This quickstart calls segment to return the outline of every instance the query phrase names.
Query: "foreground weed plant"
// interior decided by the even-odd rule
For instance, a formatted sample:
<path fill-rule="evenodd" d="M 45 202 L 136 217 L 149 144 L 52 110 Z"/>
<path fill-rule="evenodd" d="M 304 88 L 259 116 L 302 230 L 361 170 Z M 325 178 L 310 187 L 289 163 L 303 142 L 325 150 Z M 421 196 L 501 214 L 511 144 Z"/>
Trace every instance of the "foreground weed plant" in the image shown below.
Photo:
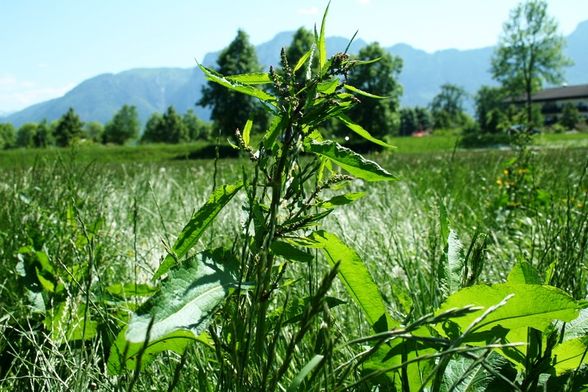
<path fill-rule="evenodd" d="M 33 331 L 15 327 L 0 317 L 0 330 L 30 341 L 29 345 L 14 345 L 12 337 L 0 339 L 0 383 L 9 379 L 21 389 L 62 390 L 137 390 L 141 388 L 213 391 L 494 391 L 579 390 L 586 387 L 587 302 L 549 284 L 558 283 L 556 270 L 544 275 L 527 262 L 517 262 L 504 283 L 479 284 L 484 266 L 486 241 L 472 239 L 470 248 L 463 246 L 443 207 L 437 241 L 441 244 L 430 265 L 404 269 L 422 280 L 429 296 L 420 299 L 422 306 L 391 313 L 400 307 L 385 300 L 377 286 L 393 284 L 383 279 L 375 283 L 360 255 L 339 236 L 326 230 L 325 217 L 365 196 L 357 188 L 357 182 L 390 182 L 397 178 L 376 163 L 326 137 L 322 125 L 334 119 L 370 142 L 389 147 L 347 116 L 346 111 L 366 99 L 385 99 L 348 85 L 346 76 L 354 67 L 369 66 L 341 52 L 327 60 L 325 41 L 325 15 L 313 47 L 293 65 L 282 55 L 281 68 L 258 74 L 221 75 L 201 65 L 208 79 L 231 90 L 260 99 L 274 119 L 258 143 L 251 142 L 252 119 L 236 132 L 235 144 L 252 163 L 242 169 L 237 181 L 217 187 L 170 244 L 149 285 L 141 283 L 135 270 L 134 282 L 109 285 L 103 270 L 99 241 L 106 219 L 84 220 L 76 202 L 67 209 L 69 233 L 74 233 L 74 252 L 83 263 L 65 264 L 43 243 L 14 247 L 19 261 L 16 269 L 36 317 Z M 241 221 L 216 233 L 209 243 L 225 243 L 215 238 L 237 232 L 228 246 L 199 248 L 212 225 L 231 203 L 240 206 Z M 135 242 L 138 209 L 135 198 L 133 209 Z M 570 266 L 583 266 L 583 258 L 575 256 Z M 83 364 L 94 366 L 71 374 Z M 368 223 L 354 222 L 360 229 Z"/>

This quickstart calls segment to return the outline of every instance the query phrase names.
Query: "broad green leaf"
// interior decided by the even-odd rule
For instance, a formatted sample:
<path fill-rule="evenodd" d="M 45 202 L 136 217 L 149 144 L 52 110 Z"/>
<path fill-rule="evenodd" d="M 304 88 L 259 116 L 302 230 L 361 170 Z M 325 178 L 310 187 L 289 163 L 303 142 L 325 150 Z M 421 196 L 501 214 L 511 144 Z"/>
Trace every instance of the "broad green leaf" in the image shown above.
<path fill-rule="evenodd" d="M 236 262 L 230 253 L 220 250 L 213 252 L 201 253 L 185 260 L 178 267 L 171 271 L 169 277 L 163 282 L 160 290 L 143 305 L 136 312 L 132 317 L 124 334 L 124 343 L 120 341 L 115 349 L 124 354 L 127 341 L 133 349 L 148 346 L 152 343 L 156 346 L 158 352 L 166 349 L 163 343 L 169 339 L 178 337 L 178 331 L 189 332 L 191 335 L 179 334 L 183 339 L 187 336 L 194 339 L 206 329 L 216 308 L 225 298 L 231 288 L 236 286 L 236 282 L 230 271 Z M 183 347 L 187 342 L 173 341 Z"/>
<path fill-rule="evenodd" d="M 39 282 L 45 291 L 53 293 L 55 290 L 55 284 L 48 279 L 47 279 L 42 275 L 42 271 L 39 270 L 39 268 L 35 268 L 36 272 L 36 275 Z"/>
<path fill-rule="evenodd" d="M 294 392 L 298 391 L 304 379 L 310 373 L 323 361 L 324 357 L 325 356 L 317 354 L 306 364 L 294 378 L 291 383 L 286 392 Z"/>
<path fill-rule="evenodd" d="M 340 206 L 349 204 L 365 196 L 365 192 L 358 192 L 354 193 L 350 193 L 333 197 L 327 201 L 321 202 L 318 206 L 322 208 L 329 209 L 335 208 L 336 206 Z"/>
<path fill-rule="evenodd" d="M 538 271 L 530 264 L 526 262 L 516 263 L 512 269 L 508 276 L 507 283 L 516 284 L 543 284 L 542 280 L 539 275 Z"/>
<path fill-rule="evenodd" d="M 388 315 L 386 306 L 377 286 L 374 282 L 365 264 L 354 250 L 341 241 L 338 237 L 333 234 L 323 231 L 316 231 L 311 234 L 308 239 L 314 242 L 313 247 L 321 249 L 325 255 L 331 266 L 340 263 L 339 268 L 339 277 L 351 297 L 361 309 L 365 315 L 368 322 L 375 332 L 381 332 L 389 330 L 397 325 Z"/>
<path fill-rule="evenodd" d="M 127 341 L 125 337 L 128 328 L 124 328 L 119 334 L 110 352 L 107 365 L 109 373 L 115 375 L 120 374 L 126 371 L 134 371 L 140 358 L 140 368 L 143 368 L 151 362 L 158 353 L 165 351 L 171 351 L 182 355 L 188 345 L 198 340 L 191 331 L 179 330 L 171 333 L 162 338 L 151 340 L 149 342 L 131 343 Z"/>
<path fill-rule="evenodd" d="M 410 339 L 410 340 L 395 339 L 388 343 L 380 346 L 364 365 L 364 374 L 371 374 L 374 372 L 382 373 L 375 379 L 382 383 L 393 384 L 398 391 L 403 390 L 402 380 L 403 362 L 410 360 L 416 361 L 404 366 L 404 370 L 407 376 L 408 390 L 413 391 L 417 391 L 421 388 L 432 368 L 434 363 L 432 359 L 415 360 L 419 357 L 434 354 L 438 349 L 427 344 L 423 341 Z M 421 327 L 412 332 L 412 336 L 416 336 L 428 338 L 432 337 L 426 327 Z"/>
<path fill-rule="evenodd" d="M 248 73 L 246 74 L 232 75 L 225 77 L 231 81 L 244 84 L 251 85 L 267 84 L 272 83 L 272 81 L 268 73 Z"/>
<path fill-rule="evenodd" d="M 562 290 L 549 286 L 529 284 L 515 284 L 507 283 L 490 286 L 478 285 L 465 288 L 453 294 L 446 300 L 438 311 L 440 313 L 453 308 L 461 308 L 467 305 L 479 306 L 483 309 L 452 320 L 459 326 L 462 332 L 488 308 L 498 304 L 508 296 L 514 294 L 506 304 L 491 313 L 474 328 L 472 332 L 479 333 L 487 331 L 499 326 L 507 330 L 515 330 L 519 328 L 533 328 L 543 332 L 555 319 L 568 322 L 573 320 L 578 316 L 580 304 Z M 446 335 L 445 331 L 439 326 L 435 328 L 441 333 Z"/>
<path fill-rule="evenodd" d="M 588 336 L 588 309 L 584 308 L 581 309 L 578 317 L 570 322 L 565 324 L 563 340 L 564 341 L 570 340 L 578 338 L 582 338 Z M 563 323 L 559 322 L 556 325 L 556 329 L 561 330 L 563 326 L 564 328 Z"/>
<path fill-rule="evenodd" d="M 193 247 L 208 226 L 222 209 L 235 195 L 242 187 L 242 182 L 234 185 L 225 185 L 215 190 L 205 205 L 203 206 L 195 213 L 179 235 L 171 250 L 172 254 L 167 255 L 154 275 L 153 280 L 155 280 L 164 274 L 182 257 Z"/>
<path fill-rule="evenodd" d="M 92 339 L 96 335 L 98 326 L 97 322 L 91 319 L 89 311 L 84 303 L 74 304 L 70 301 L 66 301 L 47 311 L 44 322 L 45 326 L 50 332 L 51 339 L 58 344 L 69 342 Z"/>
<path fill-rule="evenodd" d="M 385 99 L 388 97 L 379 96 L 362 90 L 350 85 L 344 83 L 343 87 L 348 90 L 354 93 L 367 97 L 375 99 Z"/>
<path fill-rule="evenodd" d="M 226 77 L 200 64 L 199 65 L 200 69 L 204 72 L 208 80 L 214 82 L 227 88 L 241 93 L 255 97 L 265 102 L 270 103 L 276 101 L 276 98 L 262 90 L 258 89 L 246 84 L 243 84 L 234 80 L 229 77 Z"/>
<path fill-rule="evenodd" d="M 325 65 L 327 61 L 326 40 L 325 32 L 326 30 L 326 20 L 330 4 L 330 1 L 327 6 L 323 15 L 318 42 L 319 62 L 319 66 L 321 73 L 325 72 Z"/>
<path fill-rule="evenodd" d="M 325 81 L 322 82 L 317 85 L 316 90 L 318 92 L 326 95 L 331 94 L 335 92 L 339 84 L 339 80 L 335 78 L 333 78 L 333 79 Z"/>
<path fill-rule="evenodd" d="M 106 289 L 107 292 L 113 295 L 121 297 L 140 296 L 149 296 L 155 293 L 157 290 L 156 288 L 147 284 L 124 283 L 119 283 L 108 286 Z"/>
<path fill-rule="evenodd" d="M 557 345 L 554 348 L 552 352 L 552 357 L 555 363 L 554 367 L 558 376 L 566 372 L 575 370 L 583 364 L 588 364 L 588 347 L 585 341 L 586 337 L 580 338 L 565 341 Z"/>
<path fill-rule="evenodd" d="M 366 130 L 361 126 L 350 119 L 346 114 L 340 114 L 336 117 L 345 125 L 351 130 L 363 138 L 375 144 L 382 146 L 386 148 L 395 148 L 394 146 L 390 145 L 385 142 L 374 137 Z"/>
<path fill-rule="evenodd" d="M 252 119 L 248 119 L 243 129 L 243 132 L 242 137 L 244 142 L 246 146 L 250 145 L 250 134 L 253 124 L 253 123 Z"/>
<path fill-rule="evenodd" d="M 306 145 L 307 151 L 326 157 L 354 176 L 367 181 L 390 181 L 397 180 L 397 177 L 388 172 L 376 163 L 367 159 L 351 150 L 342 146 L 337 143 L 332 141 L 316 142 L 314 141 Z"/>
<path fill-rule="evenodd" d="M 297 248 L 291 244 L 287 242 L 279 241 L 275 241 L 271 244 L 270 248 L 274 254 L 285 259 L 293 261 L 297 261 L 305 263 L 311 262 L 314 258 L 312 255 Z"/>

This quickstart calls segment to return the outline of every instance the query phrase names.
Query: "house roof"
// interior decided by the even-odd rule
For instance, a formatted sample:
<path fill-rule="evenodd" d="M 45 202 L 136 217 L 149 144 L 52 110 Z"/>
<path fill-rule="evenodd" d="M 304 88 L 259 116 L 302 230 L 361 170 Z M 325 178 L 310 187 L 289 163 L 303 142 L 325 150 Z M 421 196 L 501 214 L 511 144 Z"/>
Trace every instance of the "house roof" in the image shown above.
<path fill-rule="evenodd" d="M 577 99 L 588 98 L 588 84 L 584 84 L 582 85 L 564 86 L 560 87 L 552 88 L 545 89 L 532 95 L 532 101 L 537 102 L 560 100 L 571 99 Z"/>

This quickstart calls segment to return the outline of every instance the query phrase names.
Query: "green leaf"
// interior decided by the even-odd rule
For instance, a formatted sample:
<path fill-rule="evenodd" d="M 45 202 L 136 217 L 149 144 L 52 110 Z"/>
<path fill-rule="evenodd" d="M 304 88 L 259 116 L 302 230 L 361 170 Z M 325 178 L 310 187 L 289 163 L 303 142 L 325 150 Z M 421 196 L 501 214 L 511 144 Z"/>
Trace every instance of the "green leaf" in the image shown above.
<path fill-rule="evenodd" d="M 441 285 L 445 290 L 445 294 L 449 295 L 457 291 L 460 287 L 465 261 L 464 263 L 463 246 L 456 233 L 454 230 L 450 230 L 447 242 L 447 263 L 445 264 L 443 273 L 441 277 Z"/>
<path fill-rule="evenodd" d="M 167 255 L 154 275 L 153 280 L 155 280 L 164 274 L 182 257 L 191 249 L 201 236 L 209 225 L 223 208 L 235 195 L 242 187 L 242 182 L 234 185 L 225 185 L 215 190 L 205 205 L 200 208 L 192 217 L 188 223 L 183 229 L 171 250 L 171 254 Z"/>
<path fill-rule="evenodd" d="M 467 305 L 480 306 L 480 310 L 452 320 L 463 331 L 479 317 L 490 307 L 498 304 L 508 296 L 514 294 L 506 304 L 491 313 L 471 331 L 475 333 L 487 332 L 498 326 L 508 330 L 515 330 L 519 328 L 533 328 L 543 332 L 550 325 L 552 321 L 559 320 L 568 322 L 574 320 L 578 315 L 578 311 L 581 305 L 563 291 L 554 287 L 531 284 L 519 284 L 507 283 L 490 286 L 478 285 L 465 288 L 453 294 L 445 301 L 437 312 L 438 314 L 453 308 L 461 308 Z M 435 329 L 447 337 L 447 333 L 438 325 Z M 464 341 L 472 341 L 473 337 Z"/>
<path fill-rule="evenodd" d="M 339 84 L 339 80 L 335 78 L 333 78 L 333 79 L 321 82 L 317 85 L 316 90 L 318 92 L 326 95 L 331 94 L 335 92 Z"/>
<path fill-rule="evenodd" d="M 149 296 L 155 293 L 157 290 L 156 288 L 147 284 L 124 283 L 119 283 L 108 286 L 106 289 L 107 292 L 113 295 L 121 297 L 140 296 Z"/>
<path fill-rule="evenodd" d="M 554 348 L 552 352 L 552 357 L 555 363 L 554 367 L 558 376 L 566 372 L 576 370 L 582 365 L 588 363 L 588 347 L 585 341 L 585 337 L 579 338 L 565 341 L 557 345 Z"/>
<path fill-rule="evenodd" d="M 314 46 L 306 52 L 298 61 L 293 69 L 293 73 L 299 70 L 311 57 L 316 49 L 315 50 L 316 46 L 312 45 Z"/>
<path fill-rule="evenodd" d="M 387 331 L 397 325 L 388 315 L 386 306 L 377 287 L 372 278 L 365 264 L 354 250 L 346 245 L 335 235 L 321 230 L 312 233 L 308 238 L 311 242 L 311 247 L 318 248 L 322 250 L 331 266 L 340 263 L 339 268 L 339 277 L 351 297 L 361 309 L 365 315 L 368 322 L 375 332 L 382 332 Z"/>
<path fill-rule="evenodd" d="M 338 206 L 346 205 L 364 197 L 366 193 L 362 192 L 358 192 L 354 193 L 350 193 L 343 195 L 339 195 L 332 198 L 326 201 L 320 203 L 318 206 L 322 208 L 328 209 L 332 209 Z"/>
<path fill-rule="evenodd" d="M 193 340 L 206 329 L 216 308 L 225 298 L 231 288 L 237 286 L 231 270 L 237 264 L 230 253 L 219 249 L 213 252 L 200 253 L 182 262 L 179 267 L 171 271 L 169 276 L 162 284 L 161 289 L 133 314 L 123 338 L 117 342 L 116 347 L 119 357 L 113 360 L 115 369 L 118 363 L 136 360 L 136 356 L 142 352 L 144 348 L 149 348 L 154 353 L 169 349 L 176 351 L 184 348 L 187 342 L 180 340 L 188 338 Z M 171 342 L 169 348 L 164 343 Z M 146 364 L 144 357 L 141 363 Z M 127 351 L 127 355 L 120 356 Z M 128 362 L 126 368 L 131 366 Z"/>
<path fill-rule="evenodd" d="M 352 121 L 346 114 L 340 114 L 336 117 L 345 125 L 351 130 L 363 138 L 373 143 L 381 146 L 387 148 L 396 148 L 389 144 L 374 137 L 366 130 L 361 126 Z"/>
<path fill-rule="evenodd" d="M 248 119 L 243 129 L 243 135 L 242 133 L 243 140 L 246 146 L 248 146 L 250 143 L 250 134 L 253 124 L 253 123 L 252 119 Z"/>
<path fill-rule="evenodd" d="M 90 318 L 90 314 L 84 303 L 74 304 L 70 301 L 66 301 L 47 311 L 46 317 L 44 321 L 45 326 L 50 332 L 51 339 L 58 344 L 69 342 L 92 339 L 96 335 L 98 324 Z"/>
<path fill-rule="evenodd" d="M 279 241 L 275 241 L 271 244 L 270 248 L 275 255 L 291 261 L 297 261 L 305 263 L 311 262 L 314 258 L 312 255 L 299 249 L 295 247 L 291 244 L 287 242 Z"/>
<path fill-rule="evenodd" d="M 367 181 L 390 181 L 397 180 L 397 177 L 391 174 L 374 162 L 369 160 L 349 149 L 344 147 L 333 141 L 313 142 L 306 144 L 306 150 L 325 157 L 329 159 L 354 176 Z"/>
<path fill-rule="evenodd" d="M 319 63 L 319 67 L 322 74 L 325 70 L 325 65 L 327 61 L 326 40 L 325 32 L 326 30 L 326 20 L 328 12 L 330 5 L 330 0 L 327 6 L 323 15 L 320 31 L 320 35 L 318 41 Z"/>
<path fill-rule="evenodd" d="M 343 87 L 348 90 L 359 95 L 361 95 L 369 98 L 378 99 L 386 99 L 389 97 L 385 97 L 373 94 L 362 90 L 350 85 L 344 83 Z"/>
<path fill-rule="evenodd" d="M 272 119 L 269 128 L 264 135 L 263 144 L 267 150 L 271 151 L 273 146 L 281 130 L 286 126 L 287 122 L 286 117 L 277 116 Z"/>
<path fill-rule="evenodd" d="M 494 351 L 487 356 L 484 361 L 490 368 L 496 370 L 494 375 L 484 367 L 478 364 L 472 368 L 473 360 L 468 358 L 460 357 L 453 358 L 449 363 L 445 370 L 441 387 L 441 392 L 447 392 L 451 391 L 460 392 L 481 392 L 491 390 L 509 390 L 513 387 L 503 380 L 496 376 L 497 373 L 506 377 L 509 364 L 507 360 Z"/>
<path fill-rule="evenodd" d="M 520 262 L 514 266 L 509 274 L 507 279 L 508 283 L 517 284 L 543 284 L 542 280 L 539 275 L 538 271 L 530 264 L 526 262 Z"/>
<path fill-rule="evenodd" d="M 125 337 L 128 328 L 124 328 L 119 334 L 114 344 L 111 348 L 107 364 L 108 372 L 113 375 L 117 375 L 127 371 L 133 371 L 137 366 L 140 359 L 140 370 L 153 360 L 158 353 L 165 351 L 171 351 L 182 355 L 188 345 L 197 340 L 191 331 L 179 330 L 171 333 L 161 338 L 148 341 L 150 342 L 132 343 L 128 342 Z"/>
<path fill-rule="evenodd" d="M 249 85 L 256 85 L 273 83 L 268 73 L 245 73 L 247 74 L 232 75 L 225 77 L 229 80 L 233 82 L 246 84 Z"/>
<path fill-rule="evenodd" d="M 276 101 L 276 98 L 262 90 L 253 87 L 249 85 L 240 83 L 236 81 L 230 77 L 226 77 L 200 64 L 199 63 L 199 68 L 204 72 L 206 76 L 209 81 L 214 82 L 225 87 L 229 89 L 237 92 L 255 97 L 265 102 L 270 103 Z"/>
<path fill-rule="evenodd" d="M 294 378 L 291 383 L 286 392 L 294 392 L 298 391 L 305 377 L 317 367 L 323 360 L 325 356 L 317 354 L 306 364 Z"/>

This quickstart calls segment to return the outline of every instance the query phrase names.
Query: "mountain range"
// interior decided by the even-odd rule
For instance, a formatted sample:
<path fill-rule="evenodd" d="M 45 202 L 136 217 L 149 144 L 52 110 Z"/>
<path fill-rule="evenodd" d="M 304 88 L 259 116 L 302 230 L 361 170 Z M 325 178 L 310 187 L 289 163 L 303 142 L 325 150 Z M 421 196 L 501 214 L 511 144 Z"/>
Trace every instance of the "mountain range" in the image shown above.
<path fill-rule="evenodd" d="M 104 123 L 111 119 L 114 113 L 124 104 L 136 105 L 141 122 L 145 122 L 153 112 L 162 112 L 172 104 L 180 113 L 192 108 L 200 118 L 209 119 L 210 111 L 194 104 L 200 99 L 202 86 L 206 83 L 205 76 L 196 68 L 150 68 L 134 69 L 114 74 L 104 74 L 85 80 L 61 97 L 33 105 L 4 117 L 0 121 L 13 123 L 16 127 L 28 122 L 37 122 L 43 119 L 56 120 L 72 106 L 84 121 L 98 121 Z M 406 106 L 426 106 L 438 92 L 443 83 L 452 83 L 461 86 L 472 96 L 482 85 L 495 85 L 490 74 L 490 60 L 495 47 L 466 50 L 450 49 L 429 53 L 404 44 L 398 44 L 385 49 L 403 59 L 403 69 L 399 78 L 404 90 L 401 102 Z M 574 65 L 565 70 L 566 82 L 571 85 L 588 83 L 588 20 L 579 24 L 575 31 L 567 37 L 566 55 L 574 61 Z M 266 68 L 273 64 L 278 64 L 280 49 L 290 44 L 294 32 L 278 33 L 272 40 L 256 46 L 258 59 Z M 330 55 L 344 50 L 348 43 L 348 38 L 331 37 L 326 40 Z M 219 51 L 206 55 L 202 62 L 208 66 L 215 66 Z M 354 55 L 367 43 L 358 38 L 352 43 L 349 52 Z M 471 101 L 467 107 L 473 107 Z"/>

